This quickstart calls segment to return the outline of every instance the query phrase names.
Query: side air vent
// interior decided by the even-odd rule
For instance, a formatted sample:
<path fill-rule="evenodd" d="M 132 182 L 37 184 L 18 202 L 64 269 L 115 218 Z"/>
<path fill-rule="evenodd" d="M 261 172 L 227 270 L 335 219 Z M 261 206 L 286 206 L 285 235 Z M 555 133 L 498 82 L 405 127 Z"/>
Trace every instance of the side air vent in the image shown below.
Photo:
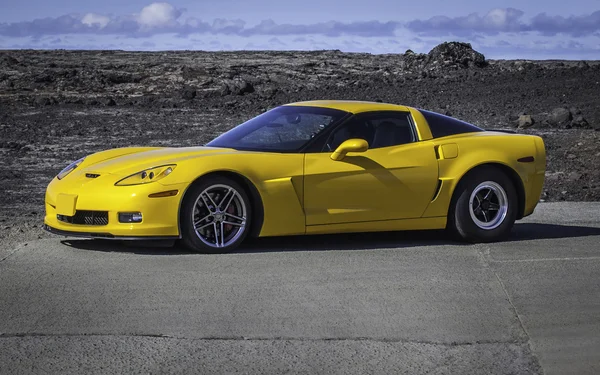
<path fill-rule="evenodd" d="M 438 180 L 438 183 L 435 191 L 434 192 L 432 200 L 431 200 L 432 202 L 436 200 L 441 190 L 442 184 L 442 180 Z"/>
<path fill-rule="evenodd" d="M 96 178 L 100 176 L 100 174 L 86 173 L 86 177 L 89 178 Z"/>

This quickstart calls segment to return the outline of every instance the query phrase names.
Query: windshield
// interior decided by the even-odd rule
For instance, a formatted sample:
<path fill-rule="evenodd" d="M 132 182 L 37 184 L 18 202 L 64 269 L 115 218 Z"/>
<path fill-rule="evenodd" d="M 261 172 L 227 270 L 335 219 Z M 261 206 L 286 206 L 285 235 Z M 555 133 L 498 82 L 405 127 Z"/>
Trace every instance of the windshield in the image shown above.
<path fill-rule="evenodd" d="M 234 128 L 211 141 L 206 146 L 221 147 L 247 150 L 283 152 L 298 151 L 320 132 L 346 116 L 348 112 L 327 108 L 296 106 L 281 106 L 264 113 Z"/>

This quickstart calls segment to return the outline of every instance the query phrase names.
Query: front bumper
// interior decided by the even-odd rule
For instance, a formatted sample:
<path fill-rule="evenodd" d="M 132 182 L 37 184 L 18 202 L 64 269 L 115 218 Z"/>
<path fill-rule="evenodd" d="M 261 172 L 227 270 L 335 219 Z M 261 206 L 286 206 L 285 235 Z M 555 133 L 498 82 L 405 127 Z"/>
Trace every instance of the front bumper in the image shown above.
<path fill-rule="evenodd" d="M 45 224 L 42 228 L 52 234 L 70 237 L 86 238 L 95 239 L 124 240 L 175 240 L 180 239 L 180 236 L 116 236 L 110 233 L 90 232 L 86 233 L 84 232 L 68 231 L 57 229 Z"/>
<path fill-rule="evenodd" d="M 51 233 L 61 235 L 91 238 L 138 239 L 173 239 L 180 238 L 179 227 L 179 211 L 181 199 L 188 184 L 181 184 L 164 186 L 157 182 L 148 184 L 131 186 L 114 186 L 114 181 L 108 179 L 102 182 L 102 177 L 89 181 L 67 180 L 60 180 L 54 179 L 49 185 L 46 192 L 45 203 L 46 213 L 44 221 L 44 228 Z M 63 213 L 64 207 L 58 206 L 62 203 L 58 196 L 66 194 L 75 196 L 73 209 L 79 211 L 103 211 L 108 212 L 108 225 L 96 225 L 74 224 L 59 220 L 56 214 Z M 138 223 L 120 223 L 118 217 L 119 212 L 141 212 L 143 217 L 142 222 Z M 149 198 L 150 194 L 157 193 L 171 190 L 178 190 L 177 195 L 157 198 Z"/>

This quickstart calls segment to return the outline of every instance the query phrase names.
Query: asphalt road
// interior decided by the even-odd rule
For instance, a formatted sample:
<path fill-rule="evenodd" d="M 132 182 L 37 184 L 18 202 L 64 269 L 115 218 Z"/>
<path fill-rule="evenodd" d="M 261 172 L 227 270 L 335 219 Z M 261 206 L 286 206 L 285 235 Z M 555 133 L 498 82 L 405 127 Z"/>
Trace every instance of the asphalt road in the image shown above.
<path fill-rule="evenodd" d="M 516 225 L 510 242 L 470 246 L 446 240 L 440 232 L 365 234 L 263 239 L 231 255 L 197 255 L 175 249 L 125 246 L 117 243 L 57 238 L 34 241 L 8 248 L 0 243 L 0 373 L 162 373 L 311 373 L 548 374 L 600 374 L 600 203 L 542 203 L 534 215 Z"/>

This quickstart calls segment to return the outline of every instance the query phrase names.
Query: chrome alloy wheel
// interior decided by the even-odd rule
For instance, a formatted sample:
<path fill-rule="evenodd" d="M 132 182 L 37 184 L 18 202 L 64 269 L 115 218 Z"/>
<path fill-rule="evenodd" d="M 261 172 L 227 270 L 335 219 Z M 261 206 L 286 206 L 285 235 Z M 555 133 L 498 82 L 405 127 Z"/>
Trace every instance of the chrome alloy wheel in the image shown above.
<path fill-rule="evenodd" d="M 486 181 L 479 184 L 473 191 L 470 197 L 469 204 L 469 209 L 470 215 L 474 223 L 480 228 L 486 230 L 491 230 L 496 228 L 502 224 L 508 213 L 508 200 L 507 195 L 502 186 L 495 182 L 491 181 Z"/>
<path fill-rule="evenodd" d="M 201 241 L 208 246 L 214 248 L 220 248 L 228 246 L 236 241 L 244 232 L 246 224 L 246 215 L 247 209 L 244 201 L 239 192 L 230 186 L 222 184 L 215 184 L 203 190 L 196 200 L 192 214 L 192 222 L 196 234 Z"/>

